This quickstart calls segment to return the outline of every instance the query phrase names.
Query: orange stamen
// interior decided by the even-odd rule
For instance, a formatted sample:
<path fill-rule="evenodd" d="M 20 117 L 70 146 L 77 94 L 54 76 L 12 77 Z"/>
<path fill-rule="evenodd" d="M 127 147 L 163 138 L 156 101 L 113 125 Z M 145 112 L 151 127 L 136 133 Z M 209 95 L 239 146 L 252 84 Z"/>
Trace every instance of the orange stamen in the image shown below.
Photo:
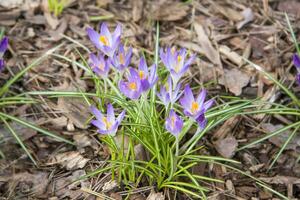
<path fill-rule="evenodd" d="M 198 103 L 194 101 L 195 102 L 192 102 L 191 110 L 193 114 L 194 113 L 199 109 L 199 104 Z"/>
<path fill-rule="evenodd" d="M 135 91 L 137 88 L 137 86 L 135 82 L 132 82 L 128 84 L 128 86 L 130 89 Z"/>
<path fill-rule="evenodd" d="M 144 77 L 144 72 L 143 71 L 139 71 L 139 75 L 140 79 L 143 79 Z"/>

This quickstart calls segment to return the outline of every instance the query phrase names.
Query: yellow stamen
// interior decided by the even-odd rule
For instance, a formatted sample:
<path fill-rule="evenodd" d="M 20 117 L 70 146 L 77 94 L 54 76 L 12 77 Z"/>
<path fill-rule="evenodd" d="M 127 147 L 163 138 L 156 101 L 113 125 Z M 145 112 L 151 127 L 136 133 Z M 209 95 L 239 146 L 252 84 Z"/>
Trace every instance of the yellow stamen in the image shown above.
<path fill-rule="evenodd" d="M 182 58 L 179 54 L 179 56 L 177 56 L 177 60 L 179 63 L 182 59 Z"/>
<path fill-rule="evenodd" d="M 175 124 L 176 118 L 177 117 L 173 116 L 171 118 L 171 126 L 174 127 L 175 127 Z"/>
<path fill-rule="evenodd" d="M 166 91 L 170 90 L 169 89 L 169 84 L 167 83 L 166 82 L 165 87 Z"/>
<path fill-rule="evenodd" d="M 99 39 L 99 41 L 105 45 L 105 46 L 109 46 L 109 42 L 106 36 L 102 35 L 101 35 Z"/>
<path fill-rule="evenodd" d="M 120 64 L 124 64 L 125 63 L 124 56 L 123 54 L 119 54 L 119 58 Z"/>
<path fill-rule="evenodd" d="M 197 102 L 193 101 L 192 104 L 191 109 L 192 113 L 195 113 L 199 108 L 199 104 Z"/>
<path fill-rule="evenodd" d="M 175 72 L 178 73 L 181 69 L 182 66 L 180 62 L 182 59 L 182 57 L 181 56 L 177 56 L 177 63 L 175 67 Z"/>
<path fill-rule="evenodd" d="M 135 91 L 137 88 L 137 86 L 135 82 L 132 82 L 128 84 L 128 86 L 130 89 Z"/>
<path fill-rule="evenodd" d="M 104 123 L 107 130 L 111 128 L 112 124 L 108 121 L 106 117 L 103 117 L 102 120 L 103 124 Z"/>
<path fill-rule="evenodd" d="M 144 79 L 144 72 L 143 71 L 139 71 L 139 75 L 140 79 Z"/>

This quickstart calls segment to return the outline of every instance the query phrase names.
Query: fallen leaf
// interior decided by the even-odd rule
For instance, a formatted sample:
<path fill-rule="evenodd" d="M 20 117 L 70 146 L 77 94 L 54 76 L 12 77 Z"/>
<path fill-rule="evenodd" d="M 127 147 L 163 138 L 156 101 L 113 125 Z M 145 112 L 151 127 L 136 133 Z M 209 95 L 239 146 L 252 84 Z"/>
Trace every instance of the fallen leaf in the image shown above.
<path fill-rule="evenodd" d="M 224 72 L 219 81 L 219 83 L 227 87 L 229 90 L 231 92 L 237 96 L 239 96 L 242 92 L 242 88 L 246 86 L 249 82 L 250 80 L 250 76 L 249 78 L 248 74 L 244 73 L 239 70 L 235 68 L 228 70 L 225 69 Z"/>
<path fill-rule="evenodd" d="M 222 44 L 219 48 L 220 53 L 222 54 L 231 61 L 239 66 L 241 66 L 243 64 L 243 60 L 242 56 L 241 56 L 237 53 L 231 49 L 227 46 L 223 45 Z"/>
<path fill-rule="evenodd" d="M 132 7 L 133 5 L 132 12 L 132 17 L 134 22 L 136 22 L 140 20 L 142 16 L 143 10 L 143 8 L 144 2 L 140 0 L 132 0 Z"/>
<path fill-rule="evenodd" d="M 213 4 L 216 9 L 222 14 L 230 20 L 235 21 L 239 21 L 243 19 L 243 15 L 237 11 L 229 7 L 222 6 L 216 5 L 218 4 Z"/>
<path fill-rule="evenodd" d="M 59 20 L 55 17 L 49 13 L 47 11 L 46 13 L 45 11 L 44 16 L 47 22 L 53 30 L 56 29 L 59 24 Z"/>
<path fill-rule="evenodd" d="M 237 140 L 232 136 L 228 136 L 228 137 L 219 140 L 215 143 L 215 147 L 216 149 L 220 154 L 221 155 L 226 158 L 232 158 L 237 148 L 238 144 Z"/>
<path fill-rule="evenodd" d="M 153 189 L 149 195 L 146 200 L 164 200 L 165 199 L 163 194 L 162 193 L 158 193 L 154 192 L 154 191 Z"/>
<path fill-rule="evenodd" d="M 58 41 L 64 37 L 62 36 L 67 29 L 68 27 L 67 21 L 63 18 L 60 23 L 59 27 L 55 30 L 54 31 L 50 30 L 49 31 L 49 35 L 50 35 L 52 40 L 54 41 Z"/>
<path fill-rule="evenodd" d="M 58 98 L 58 109 L 69 119 L 74 123 L 74 125 L 78 127 L 78 128 L 85 129 L 87 128 L 87 122 L 91 114 L 90 113 L 89 108 L 84 100 L 80 98 L 68 98 L 60 97 L 62 98 Z"/>
<path fill-rule="evenodd" d="M 286 0 L 284 1 L 279 1 L 278 4 L 277 9 L 282 12 L 286 12 L 287 13 L 292 14 L 298 17 L 300 16 L 299 9 L 300 11 L 300 3 L 299 1 L 291 0 Z"/>
<path fill-rule="evenodd" d="M 50 165 L 56 164 L 60 164 L 61 166 L 66 168 L 68 170 L 80 169 L 84 167 L 87 163 L 90 160 L 85 158 L 78 152 L 72 151 L 68 152 L 66 152 L 55 155 L 55 157 L 49 162 L 47 163 Z"/>
<path fill-rule="evenodd" d="M 268 139 L 269 141 L 278 147 L 282 147 L 282 146 L 286 141 L 290 135 L 291 133 L 292 132 L 287 130 Z M 292 140 L 288 143 L 285 149 L 286 150 L 292 150 L 297 151 L 297 150 L 300 145 L 300 137 L 299 135 L 295 135 Z M 264 130 L 271 133 L 276 131 L 284 127 L 282 124 L 274 125 L 270 123 L 265 123 L 260 126 L 264 129 Z"/>
<path fill-rule="evenodd" d="M 245 25 L 250 22 L 254 20 L 254 14 L 251 8 L 245 8 L 247 9 L 243 10 L 241 14 L 243 15 L 244 19 L 242 21 L 238 22 L 236 26 L 237 26 L 237 29 L 240 29 Z"/>
<path fill-rule="evenodd" d="M 222 67 L 221 63 L 220 58 L 219 52 L 214 48 L 205 31 L 202 25 L 198 23 L 194 23 L 194 27 L 197 35 L 197 39 L 200 45 L 204 51 L 205 56 L 214 64 L 219 65 L 217 66 Z"/>
<path fill-rule="evenodd" d="M 298 177 L 284 176 L 278 175 L 270 178 L 264 177 L 260 177 L 259 179 L 265 182 L 272 184 L 281 184 L 285 185 L 292 184 L 300 184 L 300 179 Z"/>
<path fill-rule="evenodd" d="M 189 8 L 186 4 L 173 2 L 172 3 L 164 4 L 155 4 L 152 12 L 149 12 L 149 18 L 160 21 L 175 21 L 179 20 L 183 18 L 188 14 L 188 10 Z"/>
<path fill-rule="evenodd" d="M 24 172 L 22 173 L 18 173 L 11 176 L 3 177 L 0 178 L 0 181 L 4 181 L 5 183 L 7 180 L 10 185 L 11 183 L 11 187 L 16 187 L 17 185 L 21 185 L 20 187 L 24 188 L 25 189 L 26 187 L 26 190 L 21 192 L 28 193 L 33 193 L 37 196 L 43 195 L 46 190 L 49 183 L 49 179 L 48 178 L 49 174 L 45 172 L 42 172 L 36 171 L 33 173 Z"/>
<path fill-rule="evenodd" d="M 107 182 L 103 185 L 102 190 L 104 192 L 108 192 L 112 190 L 118 186 L 118 184 L 116 180 L 111 180 Z"/>

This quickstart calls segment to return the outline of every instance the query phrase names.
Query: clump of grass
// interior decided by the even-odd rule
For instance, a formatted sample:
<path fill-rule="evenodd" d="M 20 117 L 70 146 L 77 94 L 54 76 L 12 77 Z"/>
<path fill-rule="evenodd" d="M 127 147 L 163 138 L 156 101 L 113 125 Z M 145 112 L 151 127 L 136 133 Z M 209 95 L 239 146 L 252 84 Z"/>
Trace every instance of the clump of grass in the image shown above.
<path fill-rule="evenodd" d="M 52 12 L 57 18 L 62 13 L 66 5 L 68 4 L 69 0 L 48 0 L 48 7 L 50 12 Z"/>

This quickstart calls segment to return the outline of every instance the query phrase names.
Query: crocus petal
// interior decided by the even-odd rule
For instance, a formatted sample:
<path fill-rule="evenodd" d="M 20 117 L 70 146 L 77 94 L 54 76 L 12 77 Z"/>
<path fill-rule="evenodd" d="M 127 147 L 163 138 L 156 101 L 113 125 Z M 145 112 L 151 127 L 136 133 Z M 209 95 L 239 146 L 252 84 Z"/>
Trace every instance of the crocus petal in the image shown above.
<path fill-rule="evenodd" d="M 300 68 L 300 58 L 298 54 L 294 54 L 293 57 L 293 61 L 294 65 L 298 68 Z"/>
<path fill-rule="evenodd" d="M 148 80 L 148 79 L 144 79 L 142 80 L 141 81 L 142 90 L 144 91 L 146 91 L 150 88 L 150 84 Z"/>
<path fill-rule="evenodd" d="M 113 104 L 108 104 L 107 107 L 107 118 L 110 123 L 114 123 L 115 121 L 115 116 L 114 109 L 112 105 Z"/>
<path fill-rule="evenodd" d="M 211 99 L 205 102 L 203 107 L 205 112 L 214 104 L 214 101 L 215 100 Z"/>
<path fill-rule="evenodd" d="M 172 134 L 176 137 L 178 137 L 178 135 L 181 131 L 183 126 L 183 120 L 176 114 L 174 110 L 171 110 L 169 114 L 169 116 L 166 120 L 165 124 L 165 128 Z"/>
<path fill-rule="evenodd" d="M 144 57 L 141 57 L 140 60 L 139 65 L 138 69 L 139 67 L 139 71 L 143 71 L 144 73 L 148 73 L 148 70 L 146 62 Z"/>
<path fill-rule="evenodd" d="M 194 97 L 190 87 L 191 86 L 187 85 L 184 90 L 184 97 L 180 99 L 180 101 L 181 105 L 185 108 L 190 108 L 193 101 L 194 101 Z"/>
<path fill-rule="evenodd" d="M 9 38 L 5 37 L 0 41 L 0 55 L 2 52 L 2 54 L 6 51 L 8 44 L 8 39 Z"/>
<path fill-rule="evenodd" d="M 119 88 L 122 93 L 127 97 L 131 99 L 137 99 L 139 98 L 141 94 L 141 90 L 140 85 L 137 85 L 137 89 L 135 90 L 133 90 L 129 89 L 127 85 L 129 84 L 123 81 L 120 81 L 119 84 Z M 138 82 L 137 84 L 139 84 Z"/>
<path fill-rule="evenodd" d="M 87 28 L 86 30 L 89 37 L 89 38 L 96 47 L 101 50 L 102 45 L 103 44 L 99 42 L 100 33 L 99 35 L 95 30 L 91 28 Z"/>
<path fill-rule="evenodd" d="M 123 119 L 124 119 L 126 111 L 124 109 L 119 115 L 117 119 L 115 120 L 120 124 Z"/>
<path fill-rule="evenodd" d="M 296 79 L 298 83 L 299 86 L 300 84 L 300 72 L 298 75 L 297 73 Z"/>
<path fill-rule="evenodd" d="M 199 105 L 200 110 L 201 109 L 204 103 L 206 96 L 207 93 L 205 89 L 201 90 L 201 91 L 198 96 L 196 100 Z"/>
<path fill-rule="evenodd" d="M 100 32 L 101 36 L 105 36 L 109 43 L 108 45 L 103 44 L 106 46 L 112 46 L 112 37 L 107 25 L 104 21 L 101 25 L 100 30 Z"/>
<path fill-rule="evenodd" d="M 95 115 L 97 119 L 101 120 L 103 117 L 103 115 L 96 107 L 92 106 L 91 105 L 90 109 L 93 114 L 94 115 Z"/>
<path fill-rule="evenodd" d="M 104 122 L 103 124 L 101 120 L 91 120 L 91 124 L 98 128 L 99 129 L 104 130 L 106 128 Z"/>
<path fill-rule="evenodd" d="M 117 38 L 118 37 L 121 35 L 122 29 L 121 24 L 117 24 L 116 28 L 113 34 L 113 37 Z"/>
<path fill-rule="evenodd" d="M 196 120 L 196 121 L 201 129 L 204 129 L 207 123 L 207 119 L 205 118 L 204 114 L 200 115 L 199 115 L 197 119 Z"/>
<path fill-rule="evenodd" d="M 3 59 L 0 59 L 0 73 L 4 68 L 5 64 Z"/>

